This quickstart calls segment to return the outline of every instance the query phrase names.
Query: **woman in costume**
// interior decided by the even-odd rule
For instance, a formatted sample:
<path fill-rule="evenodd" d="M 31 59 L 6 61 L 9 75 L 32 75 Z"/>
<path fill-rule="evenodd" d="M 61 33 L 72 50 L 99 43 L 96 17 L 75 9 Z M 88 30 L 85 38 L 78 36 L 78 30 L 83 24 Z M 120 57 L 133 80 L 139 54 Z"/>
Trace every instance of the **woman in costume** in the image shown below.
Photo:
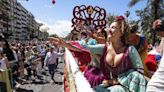
<path fill-rule="evenodd" d="M 115 20 L 111 25 L 110 28 L 107 33 L 108 35 L 106 44 L 87 45 L 86 43 L 85 48 L 89 50 L 91 54 L 98 55 L 98 54 L 102 56 L 102 57 L 97 56 L 97 60 L 99 60 L 100 68 L 101 72 L 102 71 L 104 78 L 102 85 L 95 87 L 96 92 L 126 92 L 130 91 L 135 92 L 145 92 L 146 90 L 146 86 L 147 82 L 142 74 L 143 72 L 143 67 L 142 62 L 138 53 L 134 46 L 128 46 L 126 43 L 126 38 L 128 34 L 128 27 L 125 22 L 124 17 L 120 16 L 116 18 L 116 22 Z M 63 47 L 67 47 L 69 49 L 81 52 L 81 50 L 59 38 L 50 38 L 50 40 L 53 40 L 55 44 L 57 44 Z"/>

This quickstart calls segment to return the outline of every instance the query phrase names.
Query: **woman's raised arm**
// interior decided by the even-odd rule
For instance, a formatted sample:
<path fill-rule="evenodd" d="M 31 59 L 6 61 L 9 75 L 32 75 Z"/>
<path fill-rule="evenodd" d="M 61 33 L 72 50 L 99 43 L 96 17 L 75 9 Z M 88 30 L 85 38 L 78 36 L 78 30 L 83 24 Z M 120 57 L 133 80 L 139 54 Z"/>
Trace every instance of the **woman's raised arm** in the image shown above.
<path fill-rule="evenodd" d="M 48 37 L 48 39 L 50 42 L 51 43 L 52 43 L 59 46 L 68 48 L 69 49 L 75 51 L 81 52 L 82 50 L 74 46 L 69 43 L 68 43 L 61 38 L 59 37 Z"/>

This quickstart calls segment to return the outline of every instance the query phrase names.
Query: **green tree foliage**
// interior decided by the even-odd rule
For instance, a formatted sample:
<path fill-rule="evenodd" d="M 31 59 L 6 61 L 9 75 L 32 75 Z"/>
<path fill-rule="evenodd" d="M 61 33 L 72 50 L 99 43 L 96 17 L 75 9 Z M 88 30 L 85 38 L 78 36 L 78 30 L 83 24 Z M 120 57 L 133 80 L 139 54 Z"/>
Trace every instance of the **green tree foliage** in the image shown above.
<path fill-rule="evenodd" d="M 164 10 L 163 12 L 164 7 L 163 6 L 164 0 L 147 0 L 147 4 L 145 8 L 140 10 L 138 10 L 136 11 L 136 15 L 139 16 L 140 19 L 139 20 L 142 31 L 142 32 L 151 44 L 152 42 L 154 46 L 155 42 L 159 40 L 159 39 L 160 38 L 156 39 L 157 38 L 154 31 L 151 30 L 152 24 L 154 20 L 160 18 L 164 17 Z M 144 1 L 142 0 L 131 0 L 128 5 L 130 7 L 134 6 L 136 4 L 141 1 Z"/>
<path fill-rule="evenodd" d="M 50 35 L 50 37 L 58 37 L 58 35 L 57 34 L 54 34 Z"/>
<path fill-rule="evenodd" d="M 114 18 L 118 15 L 116 15 L 109 13 L 106 18 L 107 22 L 107 26 L 111 26 L 109 25 L 116 19 Z"/>
<path fill-rule="evenodd" d="M 9 30 L 9 22 L 13 20 L 14 18 L 14 17 L 10 15 L 8 11 L 7 12 L 6 7 L 4 1 L 5 0 L 0 0 L 0 19 L 2 19 L 7 22 L 6 23 L 5 26 L 6 24 L 6 29 L 7 29 L 4 33 L 4 34 L 7 39 L 10 35 L 11 37 L 13 33 L 12 30 Z"/>

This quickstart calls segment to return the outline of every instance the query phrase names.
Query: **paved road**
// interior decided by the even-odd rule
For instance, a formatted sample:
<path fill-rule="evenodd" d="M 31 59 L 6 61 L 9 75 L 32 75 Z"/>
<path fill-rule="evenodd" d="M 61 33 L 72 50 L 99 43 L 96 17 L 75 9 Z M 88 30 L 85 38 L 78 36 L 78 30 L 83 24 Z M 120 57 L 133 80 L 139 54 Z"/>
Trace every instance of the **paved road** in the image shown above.
<path fill-rule="evenodd" d="M 63 69 L 64 65 L 63 62 L 59 62 L 59 64 L 54 77 L 56 82 L 54 83 L 50 83 L 50 77 L 48 71 L 42 71 L 42 72 L 39 78 L 37 79 L 34 80 L 36 81 L 31 81 L 31 83 L 25 83 L 25 84 L 20 86 L 17 90 L 16 92 L 63 92 L 64 88 L 63 83 Z"/>

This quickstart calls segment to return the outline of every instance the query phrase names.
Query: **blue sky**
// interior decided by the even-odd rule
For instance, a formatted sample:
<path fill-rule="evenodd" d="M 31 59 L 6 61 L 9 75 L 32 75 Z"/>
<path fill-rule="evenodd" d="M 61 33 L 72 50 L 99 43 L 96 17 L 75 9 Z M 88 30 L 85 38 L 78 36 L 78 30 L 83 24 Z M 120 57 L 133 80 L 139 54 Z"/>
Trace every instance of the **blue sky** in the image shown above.
<path fill-rule="evenodd" d="M 139 3 L 134 6 L 135 7 L 129 8 L 127 5 L 130 0 L 54 0 L 57 2 L 54 4 L 52 4 L 52 0 L 30 0 L 27 2 L 24 0 L 18 0 L 22 5 L 34 15 L 36 20 L 45 24 L 50 30 L 47 31 L 51 34 L 57 33 L 61 36 L 65 36 L 69 31 L 70 33 L 71 27 L 71 20 L 73 16 L 72 15 L 73 8 L 78 5 L 87 5 L 98 6 L 106 9 L 107 15 L 109 12 L 119 15 L 124 15 L 125 11 L 129 10 L 131 13 L 129 17 L 129 19 L 137 19 L 137 17 L 135 15 L 135 10 L 144 8 L 147 0 L 143 0 Z"/>

